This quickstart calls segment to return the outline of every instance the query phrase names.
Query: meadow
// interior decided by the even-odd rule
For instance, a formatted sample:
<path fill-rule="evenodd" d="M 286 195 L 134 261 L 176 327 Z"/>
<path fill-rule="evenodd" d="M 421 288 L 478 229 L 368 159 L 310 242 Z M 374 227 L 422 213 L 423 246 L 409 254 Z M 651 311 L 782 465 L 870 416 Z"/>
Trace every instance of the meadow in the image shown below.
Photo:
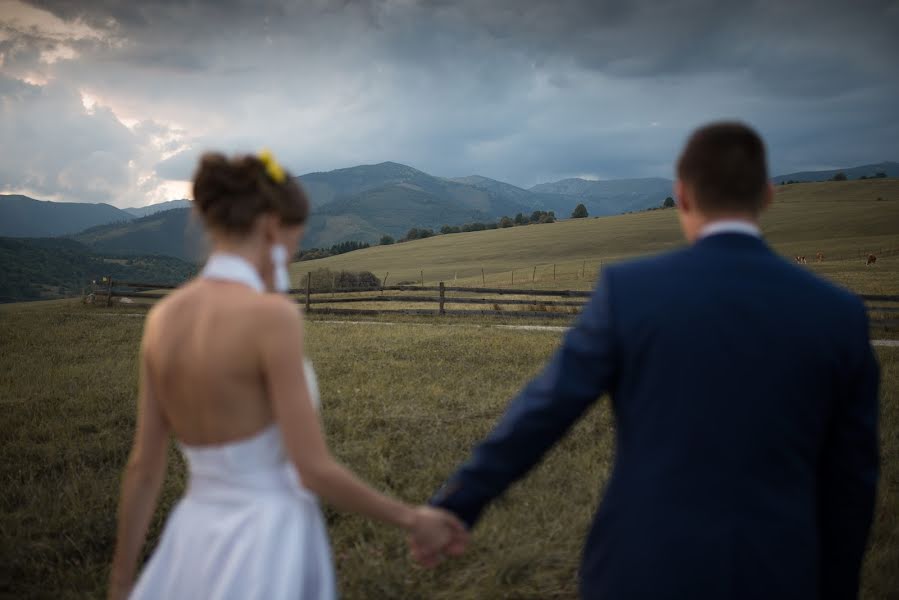
<path fill-rule="evenodd" d="M 138 344 L 143 320 L 127 312 L 59 302 L 46 305 L 18 305 L 0 310 L 0 399 L 4 415 L 0 470 L 0 552 L 0 596 L 14 598 L 102 598 L 113 541 L 118 482 L 133 434 Z M 424 502 L 499 416 L 511 395 L 542 366 L 560 339 L 558 332 L 507 330 L 484 323 L 475 325 L 446 319 L 390 325 L 309 322 L 307 343 L 322 382 L 324 426 L 336 455 L 377 487 L 413 502 Z M 434 571 L 418 570 L 407 557 L 402 534 L 359 518 L 326 510 L 341 590 L 344 598 L 575 598 L 579 549 L 611 464 L 615 436 L 607 403 L 600 402 L 535 472 L 494 505 L 476 531 L 471 553 Z M 883 371 L 882 424 L 884 470 L 876 523 L 864 571 L 864 599 L 894 598 L 899 584 L 899 348 L 878 349 Z M 184 487 L 184 464 L 173 448 L 163 498 L 152 527 L 150 549 L 165 517 Z"/>
<path fill-rule="evenodd" d="M 69 300 L 0 306 L 0 409 L 4 413 L 0 450 L 0 598 L 102 598 L 113 545 L 118 485 L 134 429 L 138 344 L 143 324 L 143 308 L 134 305 L 90 306 Z M 307 325 L 307 346 L 321 380 L 324 428 L 335 455 L 375 486 L 412 502 L 424 502 L 495 422 L 514 393 L 543 366 L 562 337 L 559 331 L 507 329 L 504 321 L 480 318 L 387 318 L 360 323 L 331 317 L 312 317 Z M 432 572 L 416 568 L 408 558 L 401 532 L 325 508 L 341 592 L 344 598 L 476 599 L 485 598 L 547 599 L 576 597 L 576 575 L 582 541 L 612 464 L 615 432 L 607 401 L 600 401 L 535 471 L 490 508 L 474 535 L 471 553 Z M 482 263 L 497 278 L 517 267 L 529 275 L 540 256 L 585 268 L 565 278 L 538 277 L 532 285 L 584 289 L 591 287 L 600 262 L 660 251 L 679 244 L 675 214 L 670 210 L 504 230 L 447 236 L 293 265 L 295 279 L 311 268 L 389 269 L 392 277 L 413 279 L 422 264 L 429 265 L 427 282 L 464 276 L 480 284 Z M 826 261 L 803 266 L 863 293 L 899 293 L 899 256 L 884 256 L 875 267 L 864 267 L 857 253 L 895 246 L 899 232 L 899 181 L 786 185 L 764 225 L 771 243 L 785 255 L 827 253 Z M 899 598 L 899 347 L 877 347 L 882 373 L 881 411 L 882 473 L 875 524 L 863 571 L 862 598 L 873 600 Z M 148 553 L 185 482 L 184 464 L 173 446 L 161 504 L 152 524 Z"/>
<path fill-rule="evenodd" d="M 317 269 L 370 271 L 383 280 L 388 272 L 388 285 L 404 281 L 434 283 L 441 281 L 478 285 L 511 285 L 513 272 L 516 284 L 529 282 L 536 272 L 536 282 L 575 288 L 590 286 L 580 274 L 591 275 L 607 264 L 637 256 L 665 251 L 683 245 L 675 209 L 667 209 L 609 217 L 568 220 L 550 224 L 446 235 L 387 246 L 380 246 L 323 259 L 294 263 L 291 268 L 294 282 L 298 287 L 306 274 Z M 761 221 L 766 237 L 776 250 L 786 256 L 806 255 L 812 264 L 817 251 L 825 252 L 825 263 L 838 259 L 864 264 L 864 255 L 884 249 L 899 250 L 899 179 L 795 184 L 776 187 L 775 202 Z M 556 264 L 555 284 L 551 275 Z"/>

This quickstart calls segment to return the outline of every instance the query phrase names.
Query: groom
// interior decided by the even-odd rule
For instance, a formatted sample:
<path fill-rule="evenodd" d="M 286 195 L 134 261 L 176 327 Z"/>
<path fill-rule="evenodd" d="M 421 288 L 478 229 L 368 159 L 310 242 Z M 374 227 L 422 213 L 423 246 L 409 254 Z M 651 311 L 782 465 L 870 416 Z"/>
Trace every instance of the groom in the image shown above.
<path fill-rule="evenodd" d="M 609 392 L 618 428 L 615 466 L 586 542 L 580 574 L 581 596 L 593 599 L 775 599 L 856 598 L 860 566 L 872 517 L 878 471 L 878 365 L 870 347 L 865 307 L 856 297 L 779 258 L 762 239 L 757 219 L 772 200 L 763 142 L 753 130 L 739 123 L 717 123 L 699 129 L 690 138 L 677 164 L 678 214 L 689 248 L 605 269 L 594 296 L 544 372 L 523 390 L 494 429 L 432 501 L 474 526 L 487 504 L 529 471 L 603 393 Z"/>

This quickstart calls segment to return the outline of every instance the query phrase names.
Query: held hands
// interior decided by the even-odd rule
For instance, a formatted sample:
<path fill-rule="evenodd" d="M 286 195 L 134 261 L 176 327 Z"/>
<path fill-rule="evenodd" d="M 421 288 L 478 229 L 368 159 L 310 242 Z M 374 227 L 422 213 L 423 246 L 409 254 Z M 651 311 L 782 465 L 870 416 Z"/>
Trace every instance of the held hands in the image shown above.
<path fill-rule="evenodd" d="M 446 556 L 459 556 L 465 551 L 470 537 L 465 525 L 451 513 L 442 509 L 426 506 L 420 506 L 414 510 L 414 518 L 409 532 L 408 541 L 412 558 L 424 568 L 433 568 L 442 562 Z"/>

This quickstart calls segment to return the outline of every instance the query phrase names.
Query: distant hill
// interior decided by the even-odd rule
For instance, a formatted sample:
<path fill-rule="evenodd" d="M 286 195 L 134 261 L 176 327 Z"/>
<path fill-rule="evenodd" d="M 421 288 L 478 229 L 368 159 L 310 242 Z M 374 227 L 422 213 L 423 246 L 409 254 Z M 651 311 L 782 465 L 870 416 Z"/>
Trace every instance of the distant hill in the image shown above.
<path fill-rule="evenodd" d="M 493 221 L 502 216 L 531 211 L 532 203 L 521 203 L 514 195 L 428 174 L 408 166 L 390 162 L 366 165 L 322 173 L 313 173 L 300 176 L 300 180 L 311 197 L 314 208 L 304 247 L 322 247 L 349 240 L 356 240 L 376 243 L 381 235 L 401 236 L 414 227 L 437 228 L 445 224 L 461 224 L 474 221 Z"/>
<path fill-rule="evenodd" d="M 176 258 L 161 256 L 98 256 L 86 246 L 74 240 L 65 238 L 16 238 L 0 237 L 0 303 L 78 296 L 89 282 L 107 276 L 123 279 L 178 283 L 192 276 L 197 271 L 195 266 Z"/>
<path fill-rule="evenodd" d="M 201 223 L 192 217 L 191 209 L 179 208 L 153 214 L 127 222 L 94 227 L 73 236 L 74 239 L 88 246 L 97 253 L 120 255 L 162 255 L 175 257 L 187 261 L 200 261 L 204 255 L 204 244 Z"/>
<path fill-rule="evenodd" d="M 0 236 L 19 237 L 48 237 L 72 234 L 97 225 L 129 221 L 134 217 L 126 212 L 108 204 L 75 203 L 42 201 L 21 195 L 0 195 Z"/>
<path fill-rule="evenodd" d="M 125 208 L 124 210 L 134 217 L 143 217 L 151 215 L 155 213 L 178 208 L 189 208 L 192 206 L 191 201 L 184 199 L 180 199 L 148 205 L 143 207 Z"/>
<path fill-rule="evenodd" d="M 899 162 L 895 162 L 887 161 L 887 162 L 865 165 L 855 167 L 816 171 L 805 171 L 786 174 L 773 177 L 772 181 L 779 184 L 786 181 L 809 182 L 830 180 L 836 174 L 842 172 L 851 180 L 861 178 L 862 176 L 871 177 L 880 172 L 885 173 L 887 177 L 899 177 Z"/>
<path fill-rule="evenodd" d="M 556 193 L 548 193 L 521 188 L 504 182 L 477 175 L 456 178 L 452 180 L 486 190 L 512 199 L 520 204 L 529 212 L 536 210 L 555 211 L 558 218 L 567 218 L 578 203 L 578 200 L 568 195 Z"/>
<path fill-rule="evenodd" d="M 604 180 L 598 181 L 573 178 L 533 186 L 529 191 L 542 194 L 575 198 L 575 203 L 583 202 L 591 216 L 605 216 L 646 209 L 660 206 L 666 197 L 672 195 L 673 181 L 663 178 L 647 178 Z M 567 217 L 571 210 L 566 210 L 558 216 Z M 570 202 L 563 207 L 565 208 L 572 203 Z"/>

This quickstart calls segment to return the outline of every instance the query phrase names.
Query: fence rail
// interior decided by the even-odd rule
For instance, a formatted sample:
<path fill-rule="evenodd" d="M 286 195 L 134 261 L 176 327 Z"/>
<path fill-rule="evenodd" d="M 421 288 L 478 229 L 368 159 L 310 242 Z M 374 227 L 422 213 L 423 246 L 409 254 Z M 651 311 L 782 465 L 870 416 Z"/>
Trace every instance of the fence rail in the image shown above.
<path fill-rule="evenodd" d="M 498 316 L 516 318 L 570 319 L 579 312 L 593 292 L 578 290 L 552 290 L 446 286 L 442 281 L 438 286 L 399 285 L 348 289 L 313 289 L 307 277 L 306 287 L 291 289 L 288 293 L 299 303 L 304 305 L 308 314 L 361 316 L 400 315 Z M 102 286 L 93 292 L 96 299 L 103 299 L 108 307 L 114 298 L 158 300 L 166 296 L 168 291 L 177 288 L 175 284 L 125 281 L 116 281 L 105 277 Z M 879 330 L 899 330 L 899 319 L 892 318 L 895 313 L 899 313 L 899 295 L 868 294 L 858 296 L 867 303 L 872 327 Z M 378 303 L 429 304 L 435 308 L 340 308 L 332 305 L 360 304 Z M 469 309 L 448 309 L 446 305 L 470 305 Z M 419 292 L 422 294 L 390 294 L 384 292 Z M 504 310 L 499 307 L 521 307 L 523 310 Z M 483 296 L 520 296 L 517 298 Z M 493 310 L 477 306 L 493 306 Z"/>

